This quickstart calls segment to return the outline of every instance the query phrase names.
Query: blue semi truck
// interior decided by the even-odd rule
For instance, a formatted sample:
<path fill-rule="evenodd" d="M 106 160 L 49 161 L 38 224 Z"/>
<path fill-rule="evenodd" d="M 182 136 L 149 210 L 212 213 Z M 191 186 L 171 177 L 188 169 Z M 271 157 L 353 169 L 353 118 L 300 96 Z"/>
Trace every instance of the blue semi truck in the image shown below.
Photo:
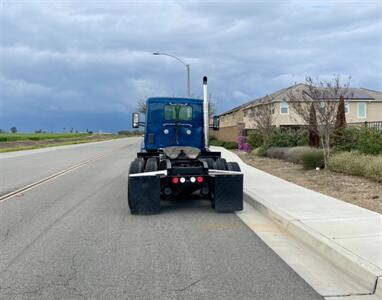
<path fill-rule="evenodd" d="M 234 162 L 228 162 L 222 157 L 220 152 L 211 151 L 208 144 L 210 127 L 209 120 L 209 106 L 207 94 L 207 77 L 203 77 L 204 100 L 188 98 L 170 98 L 164 97 L 147 99 L 146 106 L 146 115 L 145 122 L 140 122 L 139 113 L 133 113 L 132 122 L 133 128 L 145 127 L 144 139 L 140 151 L 130 165 L 128 184 L 128 202 L 131 214 L 149 214 L 160 213 L 161 199 L 172 199 L 183 198 L 190 194 L 198 192 L 205 198 L 210 199 L 212 207 L 219 212 L 231 212 L 243 210 L 243 175 L 238 164 Z M 219 130 L 219 117 L 215 116 L 213 120 L 212 130 Z"/>

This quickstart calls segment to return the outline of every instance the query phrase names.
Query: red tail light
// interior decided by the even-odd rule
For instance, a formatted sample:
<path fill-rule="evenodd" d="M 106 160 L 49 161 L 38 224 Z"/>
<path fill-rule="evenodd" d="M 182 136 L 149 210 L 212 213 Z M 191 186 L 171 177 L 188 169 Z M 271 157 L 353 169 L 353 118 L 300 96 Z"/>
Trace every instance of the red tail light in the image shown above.
<path fill-rule="evenodd" d="M 197 178 L 197 182 L 200 183 L 202 183 L 204 179 L 203 177 L 199 176 Z"/>
<path fill-rule="evenodd" d="M 172 183 L 174 184 L 178 184 L 179 182 L 179 178 L 175 177 L 172 178 Z"/>

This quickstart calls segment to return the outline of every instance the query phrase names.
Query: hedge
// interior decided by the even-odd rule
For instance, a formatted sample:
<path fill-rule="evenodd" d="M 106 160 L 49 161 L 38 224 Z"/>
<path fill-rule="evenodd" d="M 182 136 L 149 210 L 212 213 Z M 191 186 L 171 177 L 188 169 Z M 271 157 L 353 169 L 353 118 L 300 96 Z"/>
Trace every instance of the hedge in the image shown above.
<path fill-rule="evenodd" d="M 209 142 L 211 146 L 219 146 L 223 147 L 227 149 L 237 149 L 238 147 L 237 143 L 236 142 L 228 141 L 224 141 L 218 140 L 214 138 L 211 138 Z"/>
<path fill-rule="evenodd" d="M 372 155 L 382 154 L 382 131 L 376 130 L 378 129 L 363 128 L 360 133 L 359 136 L 357 144 L 357 150 L 365 154 L 374 154 Z"/>

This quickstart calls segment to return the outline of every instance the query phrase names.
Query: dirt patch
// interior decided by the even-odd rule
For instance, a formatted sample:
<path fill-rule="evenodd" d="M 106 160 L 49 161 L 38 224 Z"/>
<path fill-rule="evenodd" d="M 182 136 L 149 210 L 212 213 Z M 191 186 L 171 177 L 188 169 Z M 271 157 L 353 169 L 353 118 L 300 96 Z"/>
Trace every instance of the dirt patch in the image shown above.
<path fill-rule="evenodd" d="M 337 173 L 326 170 L 304 170 L 302 166 L 281 160 L 254 156 L 238 151 L 234 152 L 240 156 L 243 161 L 252 166 L 266 172 L 288 181 L 304 187 L 342 200 L 349 203 L 380 213 L 382 213 L 382 184 L 370 180 L 365 178 Z"/>

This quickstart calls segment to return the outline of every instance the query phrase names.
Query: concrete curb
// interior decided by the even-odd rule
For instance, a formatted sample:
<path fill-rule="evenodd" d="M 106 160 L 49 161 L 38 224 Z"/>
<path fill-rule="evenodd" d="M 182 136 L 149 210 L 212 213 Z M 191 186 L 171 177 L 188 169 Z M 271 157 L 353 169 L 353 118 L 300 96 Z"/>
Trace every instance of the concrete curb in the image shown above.
<path fill-rule="evenodd" d="M 377 279 L 378 281 L 378 288 L 381 293 L 382 278 L 378 272 L 378 269 L 367 261 L 349 251 L 330 239 L 322 235 L 309 227 L 298 220 L 291 219 L 285 214 L 270 206 L 259 201 L 259 197 L 244 189 L 245 195 L 245 201 L 277 224 L 297 239 L 317 252 L 346 273 L 351 277 L 362 285 L 365 289 L 364 293 L 373 294 L 377 289 Z"/>
<path fill-rule="evenodd" d="M 309 247 L 334 265 L 362 286 L 363 290 L 359 291 L 358 295 L 374 295 L 378 297 L 382 297 L 382 272 L 378 267 L 360 256 L 339 244 L 334 240 L 307 225 L 302 221 L 283 211 L 252 190 L 244 186 L 244 197 L 245 201 L 280 226 L 284 230 Z M 235 156 L 237 161 L 250 167 L 246 164 L 235 154 L 231 152 Z"/>

